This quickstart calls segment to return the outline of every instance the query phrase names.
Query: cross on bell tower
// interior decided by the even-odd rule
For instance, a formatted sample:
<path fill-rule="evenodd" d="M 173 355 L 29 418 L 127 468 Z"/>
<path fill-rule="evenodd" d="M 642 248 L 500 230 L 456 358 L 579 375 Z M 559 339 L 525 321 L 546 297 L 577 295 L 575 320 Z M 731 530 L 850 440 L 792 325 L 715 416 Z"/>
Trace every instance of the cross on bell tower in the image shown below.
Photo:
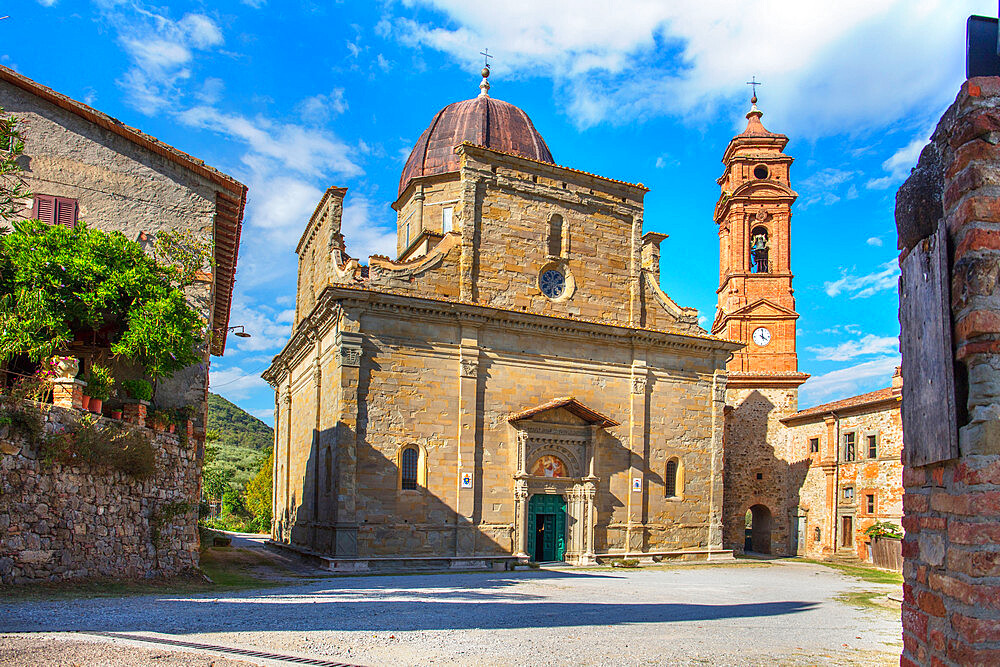
<path fill-rule="evenodd" d="M 783 152 L 788 142 L 788 136 L 768 131 L 761 122 L 762 113 L 756 106 L 755 87 L 761 84 L 753 77 L 749 83 L 754 89 L 751 109 L 746 115 L 748 122 L 746 129 L 731 140 L 723 156 L 725 172 L 717 181 L 721 188 L 721 196 L 716 205 L 714 218 L 719 227 L 720 251 L 720 279 L 716 320 L 711 333 L 745 343 L 745 347 L 735 353 L 728 365 L 730 386 L 764 382 L 769 386 L 797 387 L 809 376 L 798 372 L 796 349 L 796 314 L 793 294 L 790 249 L 791 207 L 797 195 L 790 187 L 790 167 L 794 159 Z"/>

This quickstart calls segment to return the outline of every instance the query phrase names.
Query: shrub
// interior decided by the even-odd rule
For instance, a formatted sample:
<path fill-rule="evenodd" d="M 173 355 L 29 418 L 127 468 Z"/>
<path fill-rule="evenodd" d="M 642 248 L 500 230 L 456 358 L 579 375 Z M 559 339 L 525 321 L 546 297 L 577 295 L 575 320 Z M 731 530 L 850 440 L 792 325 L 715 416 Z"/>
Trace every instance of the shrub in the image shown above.
<path fill-rule="evenodd" d="M 33 445 L 42 445 L 44 430 L 44 420 L 40 411 L 34 407 L 17 403 L 13 402 L 0 404 L 0 425 L 8 425 L 10 433 L 19 435 Z"/>
<path fill-rule="evenodd" d="M 87 394 L 93 398 L 104 401 L 110 397 L 112 387 L 114 383 L 114 379 L 109 368 L 100 364 L 94 363 L 85 379 L 87 383 Z"/>
<path fill-rule="evenodd" d="M 640 565 L 638 559 L 619 559 L 611 562 L 611 566 L 615 568 L 636 568 Z"/>
<path fill-rule="evenodd" d="M 151 401 L 153 394 L 153 388 L 151 383 L 142 379 L 125 379 L 119 383 L 129 397 L 133 399 L 145 401 Z"/>
<path fill-rule="evenodd" d="M 85 464 L 96 467 L 106 467 L 126 474 L 138 479 L 148 478 L 156 472 L 155 453 L 150 439 L 138 430 L 127 429 L 115 422 L 102 423 L 98 416 L 84 415 L 75 423 L 67 426 L 63 431 L 43 439 L 41 443 L 41 452 L 43 460 L 48 463 L 56 462 L 69 465 Z"/>
<path fill-rule="evenodd" d="M 888 521 L 878 521 L 864 530 L 865 535 L 872 538 L 888 538 L 901 539 L 903 536 L 902 528 Z"/>
<path fill-rule="evenodd" d="M 14 232 L 0 236 L 0 324 L 0 362 L 23 353 L 36 362 L 53 355 L 73 339 L 76 333 L 107 329 L 112 353 L 140 362 L 153 378 L 168 376 L 199 361 L 198 347 L 205 342 L 204 323 L 187 303 L 183 291 L 170 283 L 177 271 L 159 265 L 137 244 L 118 232 L 107 233 L 88 229 L 82 221 L 72 228 L 29 220 L 13 222 Z"/>
<path fill-rule="evenodd" d="M 256 474 L 246 485 L 246 506 L 253 518 L 251 524 L 255 532 L 270 532 L 272 520 L 272 471 L 274 459 L 273 448 L 268 448 L 266 455 L 262 459 L 260 466 Z"/>

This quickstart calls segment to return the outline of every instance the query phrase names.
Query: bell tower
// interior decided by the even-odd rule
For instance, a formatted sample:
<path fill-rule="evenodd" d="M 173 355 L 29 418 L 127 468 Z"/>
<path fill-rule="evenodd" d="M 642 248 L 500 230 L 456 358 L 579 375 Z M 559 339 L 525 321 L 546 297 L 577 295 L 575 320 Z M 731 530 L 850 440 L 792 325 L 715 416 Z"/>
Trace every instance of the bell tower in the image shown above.
<path fill-rule="evenodd" d="M 746 129 L 729 142 L 722 159 L 726 169 L 718 181 L 722 191 L 714 212 L 720 240 L 720 279 L 716 320 L 711 328 L 713 334 L 745 343 L 746 347 L 736 352 L 728 365 L 730 387 L 748 383 L 768 386 L 799 387 L 809 376 L 798 372 L 796 349 L 796 319 L 790 262 L 790 234 L 791 206 L 798 195 L 790 188 L 790 167 L 794 159 L 783 152 L 788 142 L 787 136 L 770 132 L 761 123 L 762 112 L 756 107 L 757 97 L 753 95 Z"/>

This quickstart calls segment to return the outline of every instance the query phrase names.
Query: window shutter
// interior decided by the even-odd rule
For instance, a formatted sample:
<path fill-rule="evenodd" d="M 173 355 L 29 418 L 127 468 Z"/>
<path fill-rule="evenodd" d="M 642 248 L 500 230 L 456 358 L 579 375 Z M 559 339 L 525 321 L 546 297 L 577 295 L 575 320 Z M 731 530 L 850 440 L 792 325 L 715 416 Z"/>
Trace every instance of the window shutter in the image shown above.
<path fill-rule="evenodd" d="M 68 198 L 57 197 L 55 200 L 55 223 L 72 228 L 76 225 L 78 208 L 77 200 Z"/>
<path fill-rule="evenodd" d="M 54 224 L 55 220 L 55 197 L 47 195 L 35 195 L 35 203 L 33 211 L 33 217 L 47 224 Z"/>

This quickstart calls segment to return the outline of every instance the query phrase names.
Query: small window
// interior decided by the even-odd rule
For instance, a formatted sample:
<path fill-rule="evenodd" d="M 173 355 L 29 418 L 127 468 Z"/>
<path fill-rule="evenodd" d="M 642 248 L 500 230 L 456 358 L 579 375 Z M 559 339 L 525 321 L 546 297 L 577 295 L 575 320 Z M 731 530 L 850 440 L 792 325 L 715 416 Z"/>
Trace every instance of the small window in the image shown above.
<path fill-rule="evenodd" d="M 809 453 L 819 453 L 819 438 L 809 438 Z"/>
<path fill-rule="evenodd" d="M 73 228 L 78 220 L 78 203 L 76 199 L 46 195 L 35 195 L 32 217 L 50 225 L 62 225 Z"/>
<path fill-rule="evenodd" d="M 866 510 L 868 514 L 875 514 L 875 494 L 866 494 Z"/>
<path fill-rule="evenodd" d="M 668 497 L 677 497 L 678 481 L 678 463 L 677 459 L 671 459 L 666 463 L 665 478 L 665 495 Z"/>
<path fill-rule="evenodd" d="M 447 233 L 453 230 L 453 207 L 445 207 L 442 211 L 442 233 Z"/>
<path fill-rule="evenodd" d="M 547 243 L 548 256 L 557 257 L 562 256 L 563 237 L 563 217 L 557 214 L 552 216 L 549 222 L 549 229 Z"/>
<path fill-rule="evenodd" d="M 769 175 L 769 171 L 767 165 L 760 164 L 755 167 L 753 171 L 755 178 L 760 179 L 766 179 Z"/>
<path fill-rule="evenodd" d="M 846 501 L 850 501 L 854 499 L 854 487 L 848 486 L 843 488 L 843 499 Z"/>
<path fill-rule="evenodd" d="M 757 473 L 756 474 L 756 479 L 759 480 L 763 480 L 763 473 L 759 472 Z"/>
<path fill-rule="evenodd" d="M 820 542 L 821 540 L 821 530 L 819 527 L 815 527 L 814 530 L 814 542 Z"/>
<path fill-rule="evenodd" d="M 856 434 L 852 432 L 844 434 L 843 438 L 844 444 L 844 461 L 849 462 L 856 461 Z"/>
<path fill-rule="evenodd" d="M 877 435 L 872 434 L 867 436 L 867 456 L 872 459 L 877 458 L 878 454 L 877 441 Z"/>
<path fill-rule="evenodd" d="M 412 490 L 417 489 L 419 451 L 414 447 L 409 447 L 402 452 L 400 463 L 401 469 L 401 488 L 405 490 Z"/>

